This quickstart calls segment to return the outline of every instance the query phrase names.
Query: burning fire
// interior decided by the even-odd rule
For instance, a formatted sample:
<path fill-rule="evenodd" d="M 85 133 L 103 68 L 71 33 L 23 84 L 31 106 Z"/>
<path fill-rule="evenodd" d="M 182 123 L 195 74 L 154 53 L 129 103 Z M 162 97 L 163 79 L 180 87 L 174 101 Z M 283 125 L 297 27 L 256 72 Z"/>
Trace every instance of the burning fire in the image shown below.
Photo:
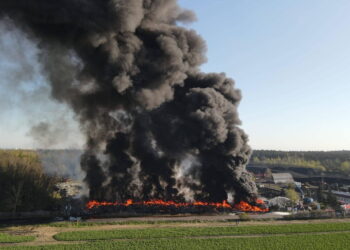
<path fill-rule="evenodd" d="M 226 201 L 220 202 L 222 203 L 204 202 L 180 203 L 173 201 L 153 200 L 136 202 L 130 199 L 124 203 L 112 202 L 106 202 L 90 201 L 86 204 L 86 208 L 90 210 L 94 208 L 106 206 L 116 206 L 127 207 L 133 205 L 149 206 L 178 207 L 178 208 L 195 206 L 200 207 L 207 207 L 224 208 L 242 211 L 247 212 L 269 212 L 268 208 L 262 208 L 258 206 L 250 205 L 249 203 L 242 201 L 232 206 Z M 256 200 L 256 204 L 264 204 L 263 200 Z"/>
<path fill-rule="evenodd" d="M 235 205 L 234 207 L 239 210 L 245 212 L 267 212 L 269 211 L 268 208 L 261 208 L 257 206 L 250 205 L 249 203 L 242 201 L 241 202 Z M 258 204 L 264 204 L 262 201 L 262 203 L 257 201 L 255 202 Z"/>

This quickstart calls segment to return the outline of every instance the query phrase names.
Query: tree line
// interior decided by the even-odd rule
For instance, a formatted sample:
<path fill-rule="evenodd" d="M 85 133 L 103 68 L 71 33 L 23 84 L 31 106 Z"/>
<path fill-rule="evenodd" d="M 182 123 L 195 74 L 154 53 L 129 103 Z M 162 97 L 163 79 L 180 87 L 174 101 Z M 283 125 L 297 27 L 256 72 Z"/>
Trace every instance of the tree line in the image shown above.
<path fill-rule="evenodd" d="M 254 165 L 263 164 L 261 165 L 280 166 L 287 166 L 298 167 L 311 168 L 317 170 L 321 172 L 338 173 L 345 174 L 350 174 L 350 151 L 284 151 L 262 150 L 257 150 L 253 152 L 250 162 L 250 164 Z"/>
<path fill-rule="evenodd" d="M 57 202 L 57 197 L 55 197 L 55 185 L 61 180 L 57 177 L 48 175 L 44 172 L 39 156 L 36 151 L 22 150 L 0 150 L 0 212 L 22 212 L 38 210 L 52 210 Z"/>

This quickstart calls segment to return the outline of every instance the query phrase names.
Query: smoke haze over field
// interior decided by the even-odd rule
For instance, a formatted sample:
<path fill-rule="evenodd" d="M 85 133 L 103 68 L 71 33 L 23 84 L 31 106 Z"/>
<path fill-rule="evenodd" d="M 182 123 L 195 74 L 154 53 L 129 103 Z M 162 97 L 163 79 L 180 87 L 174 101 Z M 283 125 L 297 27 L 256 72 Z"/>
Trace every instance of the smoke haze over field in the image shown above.
<path fill-rule="evenodd" d="M 0 3 L 0 14 L 4 20 L 10 20 L 32 40 L 38 44 L 38 57 L 51 89 L 51 96 L 57 101 L 68 105 L 74 112 L 86 137 L 86 149 L 80 161 L 90 189 L 90 198 L 100 200 L 155 199 L 224 201 L 231 193 L 237 201 L 254 199 L 256 194 L 255 184 L 245 168 L 251 152 L 246 134 L 241 130 L 237 110 L 241 96 L 240 91 L 234 88 L 234 82 L 223 74 L 202 74 L 198 67 L 205 62 L 206 43 L 193 31 L 177 25 L 195 20 L 193 12 L 181 9 L 175 0 L 65 0 L 58 1 L 38 0 L 34 4 L 23 0 L 5 0 Z M 52 143 L 41 133 L 60 135 L 60 129 L 51 128 L 48 123 L 39 121 L 30 131 L 31 135 L 44 143 Z"/>
<path fill-rule="evenodd" d="M 40 50 L 37 41 L 29 38 L 27 34 L 17 28 L 13 21 L 8 18 L 3 18 L 0 23 L 0 77 L 1 81 L 0 86 L 0 118 L 3 122 L 0 125 L 0 130 L 5 131 L 1 136 L 2 146 L 28 148 L 34 147 L 39 148 L 72 148 L 81 147 L 82 143 L 82 136 L 79 132 L 79 128 L 76 122 L 72 119 L 73 115 L 66 104 L 59 103 L 50 98 L 50 87 L 46 82 L 45 76 L 42 72 L 42 66 L 39 61 Z M 27 141 L 26 145 L 15 141 L 19 134 Z"/>

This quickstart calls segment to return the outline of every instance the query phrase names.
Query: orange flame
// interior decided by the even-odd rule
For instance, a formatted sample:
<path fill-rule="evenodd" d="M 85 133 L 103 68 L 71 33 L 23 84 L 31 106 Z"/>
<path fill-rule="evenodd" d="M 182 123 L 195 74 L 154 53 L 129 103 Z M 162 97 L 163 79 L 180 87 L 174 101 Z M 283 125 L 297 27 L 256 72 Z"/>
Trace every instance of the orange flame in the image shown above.
<path fill-rule="evenodd" d="M 237 204 L 236 203 L 234 207 L 238 210 L 245 212 L 267 212 L 270 210 L 267 208 L 261 208 L 257 206 L 250 205 L 249 203 L 242 201 L 241 202 Z M 256 203 L 260 204 L 264 204 L 262 203 L 260 203 L 256 202 Z"/>
<path fill-rule="evenodd" d="M 153 200 L 136 202 L 130 199 L 124 203 L 112 202 L 106 202 L 90 201 L 86 204 L 86 208 L 90 210 L 91 209 L 103 206 L 122 206 L 127 207 L 133 205 L 154 206 L 154 205 L 166 207 L 188 207 L 192 206 L 201 207 L 212 207 L 221 208 L 234 209 L 246 212 L 250 211 L 251 212 L 266 212 L 270 211 L 266 208 L 262 208 L 258 206 L 251 205 L 248 203 L 243 201 L 233 206 L 226 201 L 221 202 L 217 203 L 211 202 L 199 202 L 201 201 L 190 203 L 180 203 L 173 201 Z M 256 200 L 256 203 L 262 205 L 265 203 L 261 200 Z"/>

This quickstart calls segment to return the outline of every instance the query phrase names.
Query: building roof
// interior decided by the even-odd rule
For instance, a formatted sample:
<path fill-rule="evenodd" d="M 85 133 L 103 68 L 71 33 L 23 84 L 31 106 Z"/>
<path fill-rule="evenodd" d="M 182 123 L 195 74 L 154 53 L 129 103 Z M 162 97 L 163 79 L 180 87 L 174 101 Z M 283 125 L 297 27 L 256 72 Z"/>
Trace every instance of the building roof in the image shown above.
<path fill-rule="evenodd" d="M 340 197 L 350 198 L 350 193 L 348 192 L 334 191 L 332 191 L 333 194 Z"/>
<path fill-rule="evenodd" d="M 275 184 L 280 183 L 294 183 L 294 180 L 291 174 L 289 173 L 272 173 L 273 179 Z"/>

